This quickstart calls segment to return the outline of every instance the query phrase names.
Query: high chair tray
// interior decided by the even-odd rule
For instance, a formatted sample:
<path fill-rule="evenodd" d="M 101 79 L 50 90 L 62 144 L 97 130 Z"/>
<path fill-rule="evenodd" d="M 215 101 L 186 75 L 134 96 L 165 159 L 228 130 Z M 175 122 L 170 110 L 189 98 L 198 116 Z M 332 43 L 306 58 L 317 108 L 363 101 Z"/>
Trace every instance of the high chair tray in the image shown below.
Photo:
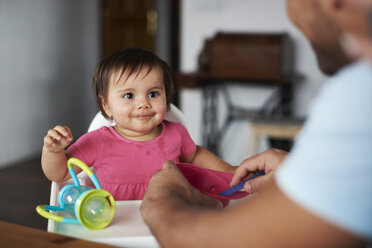
<path fill-rule="evenodd" d="M 92 231 L 87 229 L 80 225 L 68 224 L 49 220 L 48 231 L 51 232 L 74 237 L 107 244 L 125 247 L 160 247 L 156 240 L 143 220 L 140 211 L 140 206 L 142 201 L 116 201 L 116 212 L 113 220 L 108 227 L 97 231 Z M 66 215 L 62 212 L 58 212 L 61 216 Z"/>
<path fill-rule="evenodd" d="M 83 239 L 119 246 L 136 248 L 137 247 L 149 248 L 156 247 L 160 247 L 155 238 L 151 233 L 148 227 L 143 220 L 140 211 L 141 200 L 136 201 L 116 201 L 116 212 L 114 218 L 108 227 L 97 231 L 91 231 L 80 225 L 61 223 L 48 219 L 48 231 L 51 232 Z M 73 184 L 72 178 L 66 182 L 58 183 L 53 182 L 51 188 L 50 205 L 55 206 L 59 205 L 58 202 L 58 192 L 67 184 Z M 81 184 L 82 185 L 92 186 L 88 184 L 92 182 L 90 180 L 83 172 L 77 176 Z M 241 200 L 239 199 L 231 199 L 229 207 Z M 56 214 L 63 216 L 69 215 L 62 211 Z"/>

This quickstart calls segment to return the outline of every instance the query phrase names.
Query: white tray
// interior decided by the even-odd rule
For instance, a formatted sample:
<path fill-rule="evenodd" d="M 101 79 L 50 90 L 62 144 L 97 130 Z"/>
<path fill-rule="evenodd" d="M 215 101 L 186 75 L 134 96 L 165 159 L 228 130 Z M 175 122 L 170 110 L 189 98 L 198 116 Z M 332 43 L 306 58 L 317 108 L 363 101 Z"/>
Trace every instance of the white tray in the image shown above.
<path fill-rule="evenodd" d="M 80 225 L 71 224 L 67 224 L 59 222 L 50 221 L 48 225 L 48 231 L 60 234 L 88 240 L 103 243 L 119 246 L 130 247 L 160 247 L 156 240 L 145 223 L 144 222 L 140 213 L 140 207 L 141 201 L 116 201 L 116 212 L 113 220 L 109 226 L 101 230 L 95 231 L 89 230 Z M 58 215 L 64 216 L 63 212 L 59 212 Z"/>
<path fill-rule="evenodd" d="M 116 212 L 113 220 L 108 227 L 101 230 L 95 231 L 89 230 L 81 225 L 67 224 L 48 220 L 48 231 L 51 232 L 74 237 L 87 240 L 119 246 L 131 248 L 131 247 L 136 248 L 140 247 L 143 248 L 156 248 L 160 246 L 143 220 L 140 211 L 141 200 L 136 201 L 116 201 Z M 52 183 L 50 201 L 50 205 L 56 206 L 59 205 L 57 200 L 59 191 L 67 184 L 73 184 L 72 178 L 71 180 L 61 183 Z M 89 181 L 83 172 L 78 175 L 79 180 L 82 185 L 89 185 Z M 57 212 L 58 215 L 71 217 L 69 215 L 63 212 Z M 241 200 L 234 200 L 230 202 L 229 207 Z"/>
<path fill-rule="evenodd" d="M 51 232 L 83 239 L 97 242 L 120 246 L 138 248 L 136 247 L 147 248 L 160 247 L 156 240 L 143 220 L 140 211 L 140 206 L 142 201 L 116 201 L 116 210 L 114 218 L 108 227 L 101 230 L 95 231 L 89 230 L 81 225 L 67 224 L 50 220 L 48 222 L 48 232 Z M 53 182 L 51 188 L 50 205 L 58 206 L 58 192 L 67 184 L 73 184 L 72 178 L 68 181 L 61 183 L 57 183 Z M 82 185 L 88 185 L 91 183 L 83 171 L 78 176 L 79 180 Z M 62 212 L 57 212 L 58 215 L 71 217 L 68 214 Z"/>

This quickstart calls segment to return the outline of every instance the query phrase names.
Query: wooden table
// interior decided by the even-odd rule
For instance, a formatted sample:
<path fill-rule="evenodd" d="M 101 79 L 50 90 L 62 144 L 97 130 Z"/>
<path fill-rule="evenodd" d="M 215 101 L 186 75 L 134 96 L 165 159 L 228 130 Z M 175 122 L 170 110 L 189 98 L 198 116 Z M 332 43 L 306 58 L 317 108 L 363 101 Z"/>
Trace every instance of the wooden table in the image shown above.
<path fill-rule="evenodd" d="M 83 248 L 87 247 L 92 248 L 105 248 L 116 247 L 110 245 L 98 243 L 66 236 L 48 232 L 37 229 L 14 224 L 2 221 L 0 221 L 0 247 L 14 248 L 35 247 L 41 248 L 44 247 L 50 247 Z"/>

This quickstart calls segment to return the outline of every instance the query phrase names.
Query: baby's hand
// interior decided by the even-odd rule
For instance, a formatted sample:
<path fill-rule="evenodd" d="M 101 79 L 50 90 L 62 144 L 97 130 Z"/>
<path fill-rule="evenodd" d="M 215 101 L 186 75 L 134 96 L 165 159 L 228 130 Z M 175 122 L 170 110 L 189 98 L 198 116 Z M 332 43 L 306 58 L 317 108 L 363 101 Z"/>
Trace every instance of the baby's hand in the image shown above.
<path fill-rule="evenodd" d="M 72 142 L 73 138 L 73 137 L 70 130 L 67 126 L 64 126 L 58 125 L 52 129 L 49 130 L 47 134 L 44 138 L 44 145 L 47 150 L 52 153 L 58 153 L 62 151 Z"/>

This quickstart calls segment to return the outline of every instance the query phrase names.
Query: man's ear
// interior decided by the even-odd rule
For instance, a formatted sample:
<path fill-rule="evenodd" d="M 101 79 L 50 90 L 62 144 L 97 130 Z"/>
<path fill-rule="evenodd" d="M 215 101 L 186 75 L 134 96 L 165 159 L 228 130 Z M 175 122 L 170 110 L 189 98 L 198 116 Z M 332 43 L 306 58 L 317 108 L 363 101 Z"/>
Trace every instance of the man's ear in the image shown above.
<path fill-rule="evenodd" d="M 110 118 L 112 117 L 112 114 L 109 107 L 108 103 L 105 98 L 106 97 L 100 96 L 99 95 L 100 106 L 101 106 L 103 110 L 105 115 Z"/>
<path fill-rule="evenodd" d="M 332 8 L 339 9 L 343 6 L 343 0 L 331 0 L 331 2 Z"/>

